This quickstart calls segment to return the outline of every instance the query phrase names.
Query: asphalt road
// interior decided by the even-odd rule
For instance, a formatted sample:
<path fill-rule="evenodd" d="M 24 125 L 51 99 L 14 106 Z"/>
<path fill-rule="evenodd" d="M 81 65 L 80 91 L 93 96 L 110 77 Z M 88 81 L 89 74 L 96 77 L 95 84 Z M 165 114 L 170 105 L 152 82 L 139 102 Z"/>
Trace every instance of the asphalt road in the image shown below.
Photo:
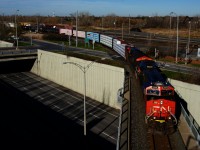
<path fill-rule="evenodd" d="M 112 55 L 107 53 L 107 52 L 100 51 L 87 49 L 85 48 L 80 48 L 68 46 L 66 47 L 61 44 L 58 44 L 50 42 L 39 40 L 33 40 L 33 42 L 36 46 L 37 44 L 39 48 L 43 50 L 52 51 L 69 51 L 75 53 L 84 54 L 88 55 L 101 57 L 103 58 L 110 59 L 114 58 L 119 57 L 119 55 L 113 54 Z"/>
<path fill-rule="evenodd" d="M 29 72 L 19 72 L 21 73 L 0 74 L 0 88 L 1 110 L 1 125 L 0 132 L 1 142 L 0 147 L 6 147 L 6 149 L 14 148 L 39 149 L 43 148 L 48 149 L 48 148 L 59 149 L 71 149 L 103 150 L 107 149 L 111 150 L 115 150 L 116 146 L 119 120 L 118 121 L 119 114 L 119 110 L 114 109 L 87 97 L 86 100 L 87 122 L 87 135 L 83 136 L 83 95 L 79 94 L 43 78 Z"/>
<path fill-rule="evenodd" d="M 179 64 L 167 62 L 157 61 L 158 67 L 159 65 L 162 70 L 167 70 L 175 72 L 183 73 L 184 74 L 199 75 L 200 75 L 200 68 L 198 67 L 194 67 L 188 66 L 184 64 Z"/>
<path fill-rule="evenodd" d="M 64 50 L 73 52 L 74 53 L 84 54 L 93 56 L 97 56 L 102 58 L 111 59 L 115 59 L 122 56 L 120 56 L 115 54 L 109 54 L 105 52 L 100 51 L 96 51 L 87 49 L 72 47 L 63 48 L 63 46 L 59 44 L 54 43 L 40 40 L 33 40 L 33 43 L 38 46 L 36 46 L 36 49 L 31 49 L 24 50 L 26 49 L 15 51 L 17 50 L 11 50 L 7 51 L 3 50 L 0 51 L 0 56 L 2 56 L 10 54 L 17 55 L 21 54 L 22 55 L 26 54 L 26 52 L 29 54 L 34 53 L 37 49 L 38 48 L 49 51 L 60 51 Z M 197 67 L 190 67 L 186 65 L 183 65 L 172 63 L 158 61 L 158 63 L 162 65 L 161 68 L 167 70 L 184 73 L 189 74 L 200 74 L 200 69 Z"/>

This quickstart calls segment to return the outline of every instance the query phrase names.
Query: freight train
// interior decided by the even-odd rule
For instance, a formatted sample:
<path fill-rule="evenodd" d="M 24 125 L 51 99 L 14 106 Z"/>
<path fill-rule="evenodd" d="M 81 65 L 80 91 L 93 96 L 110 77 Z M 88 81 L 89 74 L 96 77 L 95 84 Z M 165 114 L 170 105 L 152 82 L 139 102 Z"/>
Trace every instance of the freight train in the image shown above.
<path fill-rule="evenodd" d="M 134 68 L 134 72 L 136 76 L 140 81 L 146 105 L 145 112 L 146 112 L 145 116 L 145 120 L 148 126 L 153 129 L 160 131 L 169 133 L 173 132 L 176 127 L 177 123 L 176 115 L 176 101 L 174 97 L 174 88 L 167 80 L 163 75 L 161 71 L 154 60 L 137 48 L 123 41 L 118 38 L 103 34 L 95 32 L 76 31 L 72 29 L 63 29 L 59 31 L 62 34 L 66 34 L 70 36 L 76 36 L 72 33 L 77 33 L 78 38 L 83 38 L 100 43 L 114 50 L 126 60 Z"/>
<path fill-rule="evenodd" d="M 141 86 L 143 93 L 144 99 L 146 103 L 145 120 L 145 121 L 150 129 L 155 129 L 156 131 L 160 131 L 165 133 L 166 134 L 173 133 L 177 124 L 177 120 L 175 116 L 176 110 L 176 102 L 174 96 L 174 87 L 170 84 L 166 78 L 162 73 L 155 61 L 144 53 L 135 47 L 133 46 L 126 46 L 126 59 L 134 68 L 135 73 L 136 77 L 140 80 Z"/>

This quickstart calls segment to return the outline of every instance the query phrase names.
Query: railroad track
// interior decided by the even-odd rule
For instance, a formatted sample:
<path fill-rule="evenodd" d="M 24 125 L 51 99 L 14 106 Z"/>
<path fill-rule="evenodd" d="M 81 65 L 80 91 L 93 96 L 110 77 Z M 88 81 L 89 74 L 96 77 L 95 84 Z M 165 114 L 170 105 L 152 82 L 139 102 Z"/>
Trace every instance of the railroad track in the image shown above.
<path fill-rule="evenodd" d="M 148 137 L 149 145 L 151 150 L 171 150 L 173 149 L 172 146 L 169 135 L 164 135 L 160 133 L 148 133 Z"/>
<path fill-rule="evenodd" d="M 152 132 L 148 131 L 147 136 L 148 146 L 149 148 L 147 149 L 152 150 L 186 150 L 185 146 L 180 135 L 180 133 L 178 130 L 172 134 L 166 135 L 162 133 L 158 132 Z"/>

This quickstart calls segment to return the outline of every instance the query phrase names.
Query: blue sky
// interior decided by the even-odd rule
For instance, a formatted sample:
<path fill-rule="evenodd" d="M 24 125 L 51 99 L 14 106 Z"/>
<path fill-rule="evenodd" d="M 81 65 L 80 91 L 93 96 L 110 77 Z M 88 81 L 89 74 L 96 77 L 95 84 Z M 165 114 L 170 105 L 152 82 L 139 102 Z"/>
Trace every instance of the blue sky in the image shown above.
<path fill-rule="evenodd" d="M 0 0 L 0 14 L 9 15 L 14 15 L 17 9 L 20 15 L 38 15 L 51 16 L 54 14 L 57 16 L 65 16 L 77 12 L 75 11 L 82 12 L 88 12 L 92 15 L 99 16 L 105 16 L 109 14 L 115 14 L 119 16 L 156 16 L 154 15 L 163 16 L 169 15 L 170 12 L 174 12 L 179 15 L 197 16 L 196 15 L 200 16 L 200 0 Z"/>

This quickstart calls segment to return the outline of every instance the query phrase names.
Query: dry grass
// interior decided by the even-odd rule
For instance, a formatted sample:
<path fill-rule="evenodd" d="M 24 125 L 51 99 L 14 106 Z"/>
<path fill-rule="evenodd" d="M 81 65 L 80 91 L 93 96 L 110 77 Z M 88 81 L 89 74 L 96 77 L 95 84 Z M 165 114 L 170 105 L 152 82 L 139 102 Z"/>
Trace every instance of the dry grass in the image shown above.
<path fill-rule="evenodd" d="M 177 32 L 177 31 L 176 29 L 172 29 L 170 33 L 170 30 L 169 29 L 153 28 L 150 28 L 146 29 L 142 29 L 143 32 L 146 32 L 156 34 L 164 35 L 171 36 L 169 35 L 173 36 L 176 36 Z M 189 31 L 185 29 L 179 29 L 179 33 L 178 31 L 180 37 L 186 37 L 186 39 L 189 35 Z M 193 38 L 200 38 L 200 30 L 195 30 L 197 31 L 191 30 L 190 33 L 190 37 Z"/>
<path fill-rule="evenodd" d="M 42 39 L 43 38 L 43 34 L 37 33 L 30 33 L 32 32 L 23 34 L 24 38 L 25 37 L 31 38 L 32 36 L 32 39 Z"/>

